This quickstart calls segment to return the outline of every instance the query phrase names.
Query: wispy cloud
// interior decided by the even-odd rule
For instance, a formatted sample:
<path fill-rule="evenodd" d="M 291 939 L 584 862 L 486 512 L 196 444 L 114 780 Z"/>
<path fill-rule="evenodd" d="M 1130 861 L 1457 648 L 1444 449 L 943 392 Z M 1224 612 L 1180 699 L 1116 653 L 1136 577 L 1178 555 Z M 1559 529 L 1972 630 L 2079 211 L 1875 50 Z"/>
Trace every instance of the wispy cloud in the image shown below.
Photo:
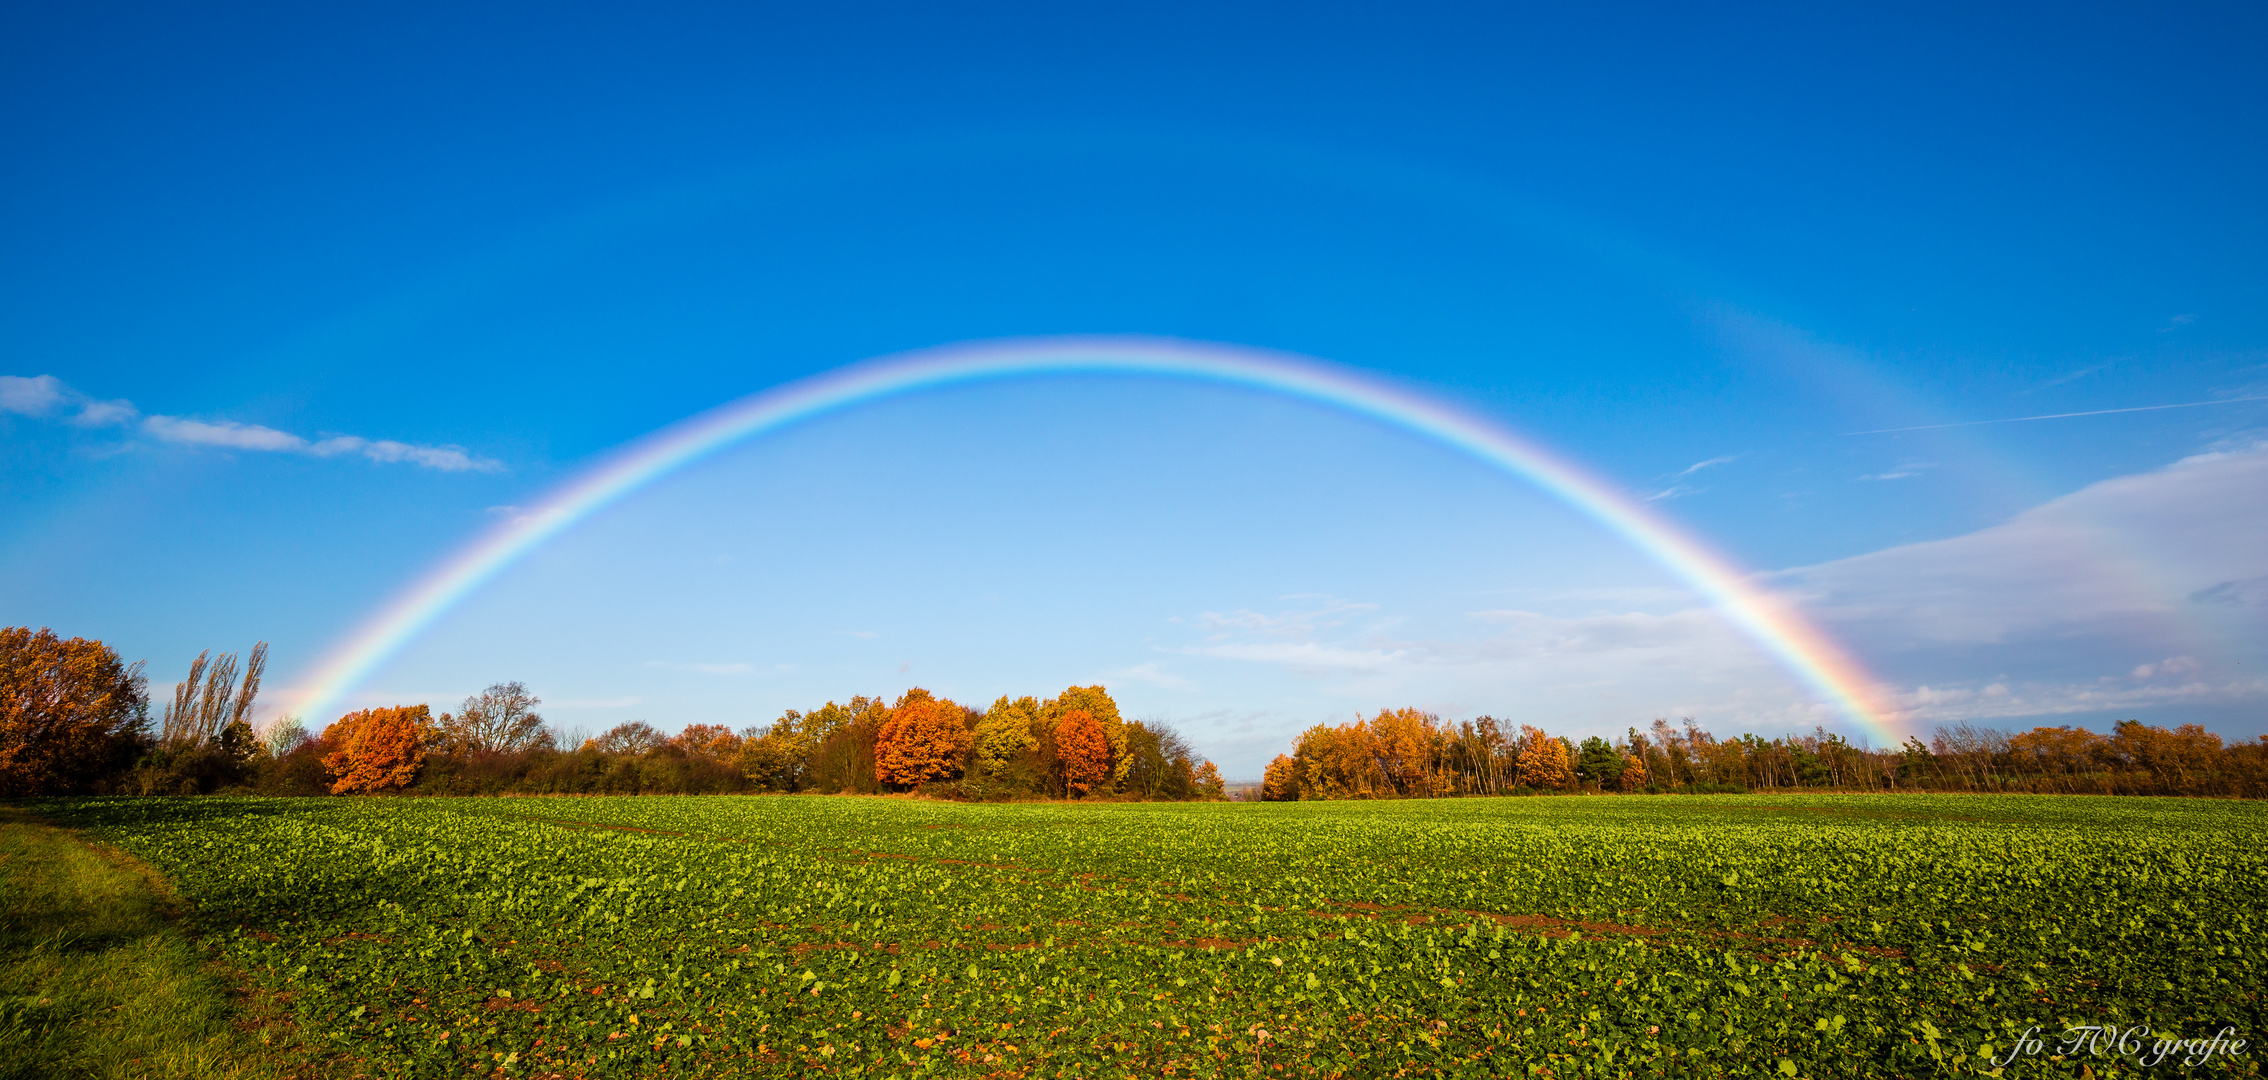
<path fill-rule="evenodd" d="M 1197 685 L 1187 679 L 1164 670 L 1163 665 L 1157 662 L 1148 662 L 1125 668 L 1105 672 L 1106 679 L 1113 681 L 1129 681 L 1149 684 L 1170 690 L 1191 691 L 1197 689 Z"/>
<path fill-rule="evenodd" d="M 2085 417 L 2235 404 L 2249 402 L 2268 401 L 2268 395 L 2245 395 L 2207 401 L 2115 408 L 2009 418 L 1990 419 L 1851 432 L 1843 433 L 1851 436 L 1933 430 L 1961 427 Z"/>
<path fill-rule="evenodd" d="M 1705 469 L 1730 463 L 1736 460 L 1736 455 L 1725 455 L 1698 462 L 1674 474 L 1673 479 L 1691 475 Z"/>
<path fill-rule="evenodd" d="M 1928 469 L 1936 467 L 1938 463 L 1933 462 L 1911 461 L 1894 466 L 1882 473 L 1862 475 L 1857 479 L 1867 481 L 1884 481 L 1908 478 L 1919 475 Z"/>
<path fill-rule="evenodd" d="M 1737 459 L 1737 455 L 1724 455 L 1697 462 L 1667 476 L 1672 483 L 1663 489 L 1647 493 L 1639 493 L 1640 500 L 1648 503 L 1685 497 L 1706 492 L 1708 488 L 1675 482 L 1707 469 L 1731 463 Z"/>
<path fill-rule="evenodd" d="M 94 400 L 50 375 L 34 377 L 0 376 L 0 411 L 41 418 L 57 416 L 76 426 L 92 428 L 126 428 L 161 442 L 255 452 L 302 454 L 317 457 L 356 456 L 379 463 L 407 463 L 446 472 L 502 472 L 502 462 L 473 455 L 460 446 L 416 444 L 334 433 L 313 439 L 270 427 L 227 420 L 209 420 L 163 415 L 144 415 L 127 400 Z"/>
<path fill-rule="evenodd" d="M 2107 368 L 2108 364 L 2097 364 L 2085 368 L 2079 369 L 2045 381 L 2037 389 L 2043 389 L 2065 384 L 2088 376 Z"/>

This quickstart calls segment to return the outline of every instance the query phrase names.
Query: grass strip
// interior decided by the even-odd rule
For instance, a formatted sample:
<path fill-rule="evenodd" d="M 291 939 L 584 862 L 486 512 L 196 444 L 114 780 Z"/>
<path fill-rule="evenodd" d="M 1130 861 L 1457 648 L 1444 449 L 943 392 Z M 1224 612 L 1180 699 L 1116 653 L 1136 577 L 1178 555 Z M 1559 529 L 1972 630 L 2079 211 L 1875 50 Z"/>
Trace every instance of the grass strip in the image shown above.
<path fill-rule="evenodd" d="M 276 1056 L 259 1037 L 237 1026 L 227 981 L 178 924 L 176 903 L 160 877 L 121 854 L 96 848 L 15 808 L 0 806 L 0 1080 L 166 1077 L 256 1078 L 277 1076 Z"/>

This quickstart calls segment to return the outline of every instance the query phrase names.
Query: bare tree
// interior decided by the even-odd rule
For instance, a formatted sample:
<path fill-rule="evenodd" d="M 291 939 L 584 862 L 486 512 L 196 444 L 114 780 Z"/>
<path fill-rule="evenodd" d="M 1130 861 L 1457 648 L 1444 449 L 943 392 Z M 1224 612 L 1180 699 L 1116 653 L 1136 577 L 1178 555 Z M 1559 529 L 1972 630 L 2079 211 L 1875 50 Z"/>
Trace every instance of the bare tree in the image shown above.
<path fill-rule="evenodd" d="M 641 755 L 659 748 L 667 742 L 666 737 L 649 724 L 641 720 L 618 725 L 585 744 L 604 753 Z"/>
<path fill-rule="evenodd" d="M 467 698 L 454 716 L 444 715 L 441 725 L 458 751 L 506 752 L 526 750 L 550 744 L 553 738 L 534 708 L 541 703 L 520 681 L 493 684 L 476 695 Z"/>
<path fill-rule="evenodd" d="M 238 659 L 234 653 L 212 658 L 209 650 L 202 652 L 192 663 L 187 679 L 176 686 L 173 701 L 168 705 L 162 721 L 161 738 L 165 744 L 180 747 L 200 746 L 218 739 L 232 724 L 247 721 L 256 698 L 263 672 L 268 644 L 260 641 L 252 648 L 245 663 L 241 688 L 237 685 Z"/>

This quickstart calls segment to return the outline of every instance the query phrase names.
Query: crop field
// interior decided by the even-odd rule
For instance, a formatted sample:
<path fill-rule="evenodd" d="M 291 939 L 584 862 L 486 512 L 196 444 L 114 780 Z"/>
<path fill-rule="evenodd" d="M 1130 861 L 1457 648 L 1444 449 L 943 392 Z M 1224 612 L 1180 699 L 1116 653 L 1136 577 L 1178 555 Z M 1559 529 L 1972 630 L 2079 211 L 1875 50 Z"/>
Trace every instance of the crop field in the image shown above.
<path fill-rule="evenodd" d="M 175 882 L 201 931 L 293 1018 L 289 1033 L 324 1075 L 682 1076 L 745 1075 L 1141 1076 L 1934 1075 L 2004 1072 L 2005 1076 L 2183 1072 L 2177 1059 L 2147 1069 L 2149 1041 L 2055 1052 L 2067 1027 L 2147 1024 L 2157 1035 L 2265 1037 L 2268 807 L 2240 802 L 2050 796 L 1581 797 L 1299 804 L 968 805 L 855 797 L 49 800 L 35 809 L 139 856 Z M 2202 1069 L 2253 1074 L 2262 1056 L 2209 1057 Z"/>

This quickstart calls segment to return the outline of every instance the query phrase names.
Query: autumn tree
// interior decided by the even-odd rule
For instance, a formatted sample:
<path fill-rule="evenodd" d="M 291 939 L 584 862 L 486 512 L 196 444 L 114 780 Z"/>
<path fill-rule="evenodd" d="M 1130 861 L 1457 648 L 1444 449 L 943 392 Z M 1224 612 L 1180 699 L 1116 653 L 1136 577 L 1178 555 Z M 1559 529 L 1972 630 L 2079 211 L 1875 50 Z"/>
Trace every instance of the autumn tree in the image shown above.
<path fill-rule="evenodd" d="M 520 681 L 496 683 L 465 700 L 454 714 L 443 714 L 437 725 L 448 748 L 454 752 L 512 752 L 551 747 L 553 739 L 542 718 L 533 709 L 541 703 Z"/>
<path fill-rule="evenodd" d="M 981 770 L 990 776 L 1005 772 L 1016 758 L 1036 745 L 1039 740 L 1040 704 L 1035 698 L 1028 696 L 1012 700 L 1004 695 L 997 699 L 979 722 L 975 734 L 977 758 Z"/>
<path fill-rule="evenodd" d="M 831 701 L 807 714 L 790 708 L 767 727 L 744 732 L 737 761 L 744 775 L 762 788 L 794 792 L 805 788 L 811 779 L 810 772 L 822 749 L 871 710 L 882 711 L 881 703 L 862 695 L 851 698 L 847 706 Z M 873 723 L 878 727 L 881 719 L 878 714 Z"/>
<path fill-rule="evenodd" d="M 1064 788 L 1075 796 L 1083 796 L 1109 783 L 1112 770 L 1112 749 L 1104 726 L 1083 708 L 1063 714 L 1055 729 L 1055 738 Z"/>
<path fill-rule="evenodd" d="M 1648 775 L 1644 760 L 1635 752 L 1624 752 L 1624 768 L 1617 781 L 1618 789 L 1624 791 L 1633 791 L 1644 787 L 1648 782 Z"/>
<path fill-rule="evenodd" d="M 1149 799 L 1188 799 L 1197 793 L 1197 755 L 1184 736 L 1161 720 L 1132 721 L 1126 725 L 1126 759 L 1128 763 L 1119 789 Z"/>
<path fill-rule="evenodd" d="M 1085 712 L 1102 730 L 1109 749 L 1109 772 L 1096 790 L 1116 790 L 1130 766 L 1126 726 L 1117 704 L 1100 684 L 1089 686 L 1071 686 L 1041 707 L 1045 726 L 1056 727 L 1073 712 Z"/>
<path fill-rule="evenodd" d="M 1197 796 L 1207 800 L 1219 800 L 1225 798 L 1225 783 L 1216 764 L 1208 759 L 1203 761 L 1195 771 L 1194 778 Z"/>
<path fill-rule="evenodd" d="M 741 737 L 734 734 L 728 726 L 715 724 L 690 724 L 669 743 L 688 755 L 724 760 L 737 758 L 741 749 Z"/>
<path fill-rule="evenodd" d="M 2042 726 L 2010 737 L 2010 750 L 2023 767 L 2051 774 L 2079 773 L 2098 766 L 2107 754 L 2108 744 L 2100 735 L 2081 727 L 2050 727 Z"/>
<path fill-rule="evenodd" d="M 1565 743 L 1532 726 L 1522 725 L 1523 735 L 1517 781 L 1520 786 L 1537 789 L 1562 789 L 1572 787 L 1575 782 L 1575 775 Z"/>
<path fill-rule="evenodd" d="M 400 789 L 414 781 L 426 755 L 422 737 L 432 728 L 432 717 L 426 704 L 361 710 L 347 715 L 326 728 L 321 740 L 332 749 L 321 761 L 333 778 L 331 789 L 334 794 L 373 793 Z"/>
<path fill-rule="evenodd" d="M 1266 765 L 1261 788 L 1262 801 L 1295 801 L 1299 798 L 1298 785 L 1298 765 L 1291 756 L 1279 754 Z"/>
<path fill-rule="evenodd" d="M 1365 725 L 1368 750 L 1393 793 L 1405 797 L 1421 797 L 1448 793 L 1439 771 L 1443 739 L 1436 718 L 1412 707 L 1391 711 L 1383 709 Z"/>
<path fill-rule="evenodd" d="M 931 697 L 926 691 L 908 691 L 877 733 L 874 750 L 876 780 L 883 784 L 914 788 L 928 781 L 958 778 L 975 746 L 974 736 L 966 719 L 967 710 L 950 701 Z"/>
<path fill-rule="evenodd" d="M 79 638 L 59 639 L 50 629 L 0 628 L 0 796 L 16 797 L 79 791 L 121 763 L 148 724 L 148 709 L 140 663 L 123 664 L 115 651 L 101 642 Z"/>
<path fill-rule="evenodd" d="M 835 719 L 812 736 L 816 742 L 804 765 L 804 789 L 825 792 L 875 793 L 883 789 L 876 773 L 876 750 L 880 732 L 892 712 L 888 704 L 877 698 L 855 697 L 835 713 Z M 806 715 L 807 725 L 815 718 Z"/>
<path fill-rule="evenodd" d="M 1293 758 L 1296 765 L 1298 798 L 1305 800 L 1391 797 L 1394 793 L 1390 781 L 1379 765 L 1367 725 L 1359 720 L 1339 726 L 1319 724 L 1302 733 L 1294 744 Z"/>

